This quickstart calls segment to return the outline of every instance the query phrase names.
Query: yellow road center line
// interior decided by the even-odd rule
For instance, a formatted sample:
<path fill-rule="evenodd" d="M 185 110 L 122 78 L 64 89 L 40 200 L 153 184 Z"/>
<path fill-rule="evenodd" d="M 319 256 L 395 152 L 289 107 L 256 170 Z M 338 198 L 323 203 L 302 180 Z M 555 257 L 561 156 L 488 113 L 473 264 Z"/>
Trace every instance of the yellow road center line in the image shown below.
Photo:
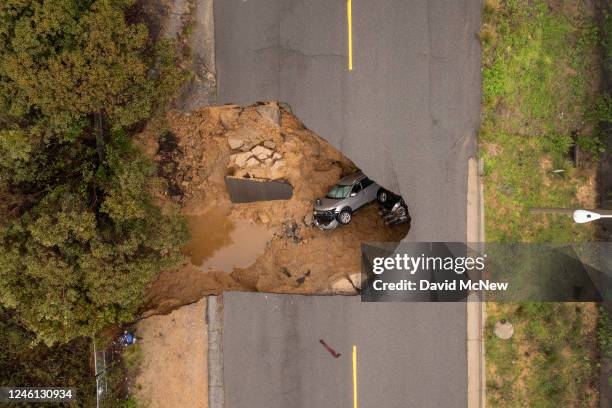
<path fill-rule="evenodd" d="M 358 408 L 357 391 L 357 350 L 356 345 L 353 345 L 352 351 L 352 355 L 353 377 L 353 394 L 354 408 Z"/>
<path fill-rule="evenodd" d="M 348 31 L 348 69 L 351 70 L 353 69 L 352 52 L 352 2 L 351 0 L 347 0 L 347 9 Z"/>

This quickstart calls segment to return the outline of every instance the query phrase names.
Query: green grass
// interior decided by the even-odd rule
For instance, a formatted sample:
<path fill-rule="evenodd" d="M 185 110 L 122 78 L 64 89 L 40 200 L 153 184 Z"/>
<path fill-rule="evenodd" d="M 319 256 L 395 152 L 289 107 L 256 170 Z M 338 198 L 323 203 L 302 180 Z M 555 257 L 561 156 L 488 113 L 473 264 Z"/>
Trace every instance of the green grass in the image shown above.
<path fill-rule="evenodd" d="M 483 113 L 480 133 L 481 151 L 485 164 L 485 208 L 487 216 L 486 232 L 488 241 L 505 242 L 571 242 L 588 240 L 594 232 L 590 226 L 577 226 L 566 216 L 535 216 L 528 213 L 529 207 L 575 207 L 581 204 L 576 196 L 577 188 L 585 179 L 579 169 L 575 170 L 566 157 L 573 131 L 588 143 L 592 125 L 589 119 L 596 103 L 593 81 L 597 73 L 594 51 L 597 43 L 597 30 L 586 12 L 576 12 L 574 16 L 562 10 L 551 10 L 545 1 L 512 0 L 502 3 L 486 1 L 483 15 L 483 30 L 480 35 L 483 46 Z M 561 173 L 552 173 L 552 170 L 565 170 Z"/>
<path fill-rule="evenodd" d="M 144 357 L 142 349 L 140 345 L 137 343 L 125 349 L 123 353 L 123 362 L 126 369 L 130 377 L 137 375 L 139 368 L 143 361 Z"/>
<path fill-rule="evenodd" d="M 530 207 L 553 207 L 574 208 L 587 205 L 592 199 L 584 187 L 593 184 L 594 166 L 588 163 L 575 168 L 568 160 L 567 153 L 574 134 L 580 147 L 594 153 L 601 147 L 596 138 L 597 121 L 609 113 L 607 101 L 597 95 L 598 67 L 597 53 L 598 31 L 586 2 L 558 2 L 538 0 L 485 0 L 483 8 L 483 25 L 479 36 L 483 49 L 483 83 L 482 120 L 479 138 L 481 156 L 484 160 L 485 208 L 485 225 L 487 242 L 583 242 L 593 240 L 595 231 L 592 225 L 577 225 L 566 215 L 529 214 Z M 487 405 L 497 407 L 594 407 L 597 403 L 597 308 L 592 304 L 530 303 L 489 304 L 486 309 Z M 493 335 L 493 324 L 503 319 L 510 321 L 516 328 L 511 340 L 501 340 Z"/>
<path fill-rule="evenodd" d="M 599 322 L 598 335 L 600 343 L 601 354 L 607 358 L 612 359 L 612 319 L 609 314 L 602 305 L 600 309 L 600 314 L 602 317 Z"/>
<path fill-rule="evenodd" d="M 596 347 L 596 307 L 592 304 L 525 303 L 521 304 L 497 304 L 490 307 L 486 325 L 487 387 L 488 405 L 496 407 L 585 407 L 596 406 L 597 394 L 593 387 L 593 380 L 597 378 Z M 502 318 L 508 319 L 514 326 L 514 336 L 508 340 L 499 339 L 493 333 L 493 325 Z"/>
<path fill-rule="evenodd" d="M 139 387 L 135 380 L 139 373 L 144 360 L 144 356 L 141 344 L 137 343 L 126 347 L 120 347 L 120 353 L 113 356 L 112 362 L 107 365 L 107 378 L 108 390 L 104 402 L 104 407 L 115 408 L 142 408 L 148 406 L 144 401 L 137 400 L 133 394 L 135 389 Z M 99 333 L 96 344 L 99 349 L 108 349 L 121 333 L 120 328 Z"/>
<path fill-rule="evenodd" d="M 599 319 L 598 336 L 599 343 L 601 356 L 609 361 L 612 360 L 612 318 L 609 311 L 603 306 L 600 306 L 599 312 L 601 317 Z M 612 376 L 609 376 L 607 380 L 608 384 L 612 387 Z"/>

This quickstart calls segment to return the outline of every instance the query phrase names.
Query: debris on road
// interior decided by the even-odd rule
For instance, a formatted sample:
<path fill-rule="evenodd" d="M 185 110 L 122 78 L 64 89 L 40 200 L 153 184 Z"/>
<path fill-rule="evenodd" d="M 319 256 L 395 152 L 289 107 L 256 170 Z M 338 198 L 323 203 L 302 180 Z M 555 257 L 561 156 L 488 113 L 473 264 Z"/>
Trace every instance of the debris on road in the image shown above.
<path fill-rule="evenodd" d="M 341 354 L 337 352 L 332 348 L 328 345 L 326 343 L 322 338 L 321 340 L 320 338 L 319 343 L 322 344 L 325 349 L 335 358 L 339 358 L 341 355 Z"/>

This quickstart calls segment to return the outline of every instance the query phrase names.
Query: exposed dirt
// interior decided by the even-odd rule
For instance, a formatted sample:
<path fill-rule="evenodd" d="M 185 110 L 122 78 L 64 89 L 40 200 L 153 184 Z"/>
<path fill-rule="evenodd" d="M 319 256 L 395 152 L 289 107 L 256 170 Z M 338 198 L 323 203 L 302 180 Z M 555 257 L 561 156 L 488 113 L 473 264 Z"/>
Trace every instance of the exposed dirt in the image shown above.
<path fill-rule="evenodd" d="M 590 209 L 597 208 L 598 200 L 597 163 L 587 162 L 582 165 L 577 176 L 578 180 L 582 182 L 575 183 L 578 185 L 576 193 L 576 197 L 578 201 L 583 208 L 588 208 Z"/>
<path fill-rule="evenodd" d="M 142 339 L 139 345 L 143 354 L 142 364 L 136 379 L 136 399 L 151 408 L 192 407 L 207 407 L 208 390 L 207 347 L 207 330 L 205 318 L 206 299 L 202 299 L 198 303 L 186 306 L 165 316 L 153 316 L 139 322 L 137 326 L 137 336 Z"/>
<path fill-rule="evenodd" d="M 190 221 L 192 240 L 185 250 L 185 263 L 179 268 L 163 272 L 148 292 L 147 304 L 157 312 L 166 312 L 178 306 L 198 300 L 205 295 L 227 290 L 249 290 L 296 293 L 331 293 L 331 285 L 339 279 L 360 271 L 360 246 L 362 242 L 388 242 L 401 240 L 409 230 L 408 224 L 387 227 L 378 215 L 376 205 L 372 204 L 357 211 L 351 224 L 332 231 L 321 231 L 312 226 L 312 204 L 315 199 L 323 196 L 339 178 L 357 170 L 352 162 L 325 141 L 307 129 L 290 113 L 282 109 L 280 126 L 260 111 L 261 105 L 242 108 L 235 106 L 203 108 L 190 113 L 170 112 L 167 117 L 167 130 L 163 132 L 146 129 L 141 136 L 143 146 L 163 166 L 169 167 L 171 171 L 160 171 L 168 180 L 169 190 L 165 199 L 177 201 Z M 230 202 L 224 179 L 226 175 L 253 178 L 284 180 L 294 187 L 292 199 L 239 204 Z M 240 157 L 255 157 L 252 152 L 264 154 L 246 164 Z M 174 152 L 168 153 L 168 134 L 173 140 Z M 232 139 L 234 150 L 230 146 L 228 139 Z M 158 140 L 163 142 L 160 150 Z"/>

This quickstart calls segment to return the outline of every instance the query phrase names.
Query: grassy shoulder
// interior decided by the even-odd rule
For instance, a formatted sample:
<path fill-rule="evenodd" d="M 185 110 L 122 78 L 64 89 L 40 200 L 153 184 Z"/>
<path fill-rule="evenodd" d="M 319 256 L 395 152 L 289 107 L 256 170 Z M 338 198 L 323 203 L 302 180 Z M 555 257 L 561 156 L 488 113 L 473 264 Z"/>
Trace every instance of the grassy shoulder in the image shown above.
<path fill-rule="evenodd" d="M 483 9 L 483 24 L 480 36 L 483 47 L 483 94 L 482 123 L 479 137 L 481 154 L 484 160 L 486 231 L 487 240 L 493 242 L 581 242 L 593 240 L 596 232 L 593 225 L 575 225 L 567 215 L 529 214 L 530 207 L 594 208 L 596 201 L 596 163 L 592 158 L 602 149 L 596 129 L 603 111 L 599 90 L 598 30 L 591 2 L 569 2 L 513 0 L 504 1 L 486 0 Z M 492 406 L 515 407 L 597 406 L 597 329 L 598 311 L 594 304 L 525 303 L 521 304 L 488 304 L 486 333 L 487 377 L 487 401 Z M 509 320 L 516 328 L 512 339 L 503 341 L 492 334 L 492 325 L 503 319 Z M 579 162 L 574 163 L 573 145 L 578 147 Z"/>
<path fill-rule="evenodd" d="M 137 387 L 135 379 L 139 372 L 143 361 L 144 356 L 140 344 L 137 343 L 122 350 L 121 354 L 117 358 L 116 364 L 108 371 L 109 385 L 109 395 L 107 395 L 104 402 L 106 406 L 116 408 L 142 408 L 147 406 L 146 403 L 137 399 L 134 394 L 134 387 Z"/>
<path fill-rule="evenodd" d="M 591 303 L 497 303 L 489 303 L 487 311 L 486 334 L 487 380 L 487 402 L 492 407 L 598 407 L 597 379 L 598 364 L 597 329 L 597 306 Z M 493 333 L 494 324 L 504 318 L 513 323 L 514 335 L 508 340 L 499 339 Z"/>
<path fill-rule="evenodd" d="M 479 137 L 485 165 L 485 205 L 488 222 L 486 226 L 487 240 L 495 242 L 551 242 L 571 242 L 588 240 L 593 234 L 593 227 L 574 224 L 568 216 L 529 214 L 529 207 L 570 207 L 594 205 L 594 165 L 584 162 L 575 168 L 569 158 L 570 147 L 575 140 L 585 153 L 597 149 L 597 141 L 593 134 L 595 124 L 591 114 L 595 107 L 598 91 L 597 31 L 592 10 L 583 4 L 572 9 L 555 9 L 550 4 L 557 2 L 516 0 L 500 3 L 490 0 L 485 3 L 481 36 L 483 47 L 483 106 L 482 123 Z"/>

